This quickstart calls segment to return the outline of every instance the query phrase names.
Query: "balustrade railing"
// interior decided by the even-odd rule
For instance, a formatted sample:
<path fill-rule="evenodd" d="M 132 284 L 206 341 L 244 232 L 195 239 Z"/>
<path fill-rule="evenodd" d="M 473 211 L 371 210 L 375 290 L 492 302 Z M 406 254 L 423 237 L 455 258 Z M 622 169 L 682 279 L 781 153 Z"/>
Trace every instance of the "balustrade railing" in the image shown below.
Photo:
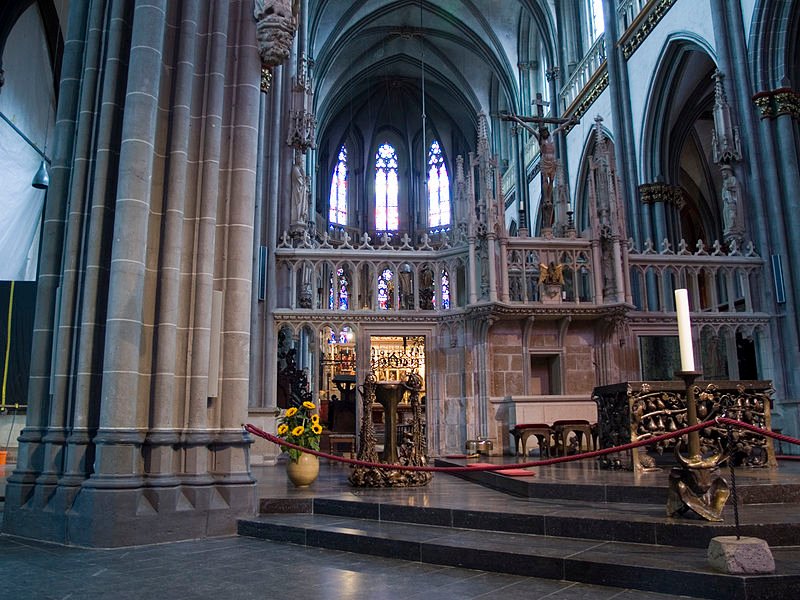
<path fill-rule="evenodd" d="M 561 107 L 561 112 L 565 113 L 567 110 L 580 95 L 595 74 L 604 64 L 606 60 L 605 34 L 598 38 L 578 65 L 563 87 L 560 93 Z"/>
<path fill-rule="evenodd" d="M 638 310 L 645 312 L 674 312 L 673 290 L 686 286 L 692 299 L 691 304 L 696 312 L 712 312 L 725 313 L 734 312 L 755 313 L 758 309 L 756 296 L 752 293 L 761 285 L 764 260 L 755 253 L 751 243 L 741 252 L 737 247 L 726 249 L 718 242 L 708 248 L 700 241 L 692 251 L 682 239 L 676 251 L 665 241 L 658 252 L 649 240 L 642 251 L 629 247 L 628 258 L 633 300 Z"/>
<path fill-rule="evenodd" d="M 413 246 L 408 235 L 374 240 L 364 235 L 354 240 L 345 234 L 313 240 L 291 240 L 286 234 L 276 251 L 277 268 L 288 292 L 281 299 L 278 309 L 346 310 L 351 311 L 415 310 L 441 311 L 468 307 L 467 292 L 471 276 L 481 280 L 486 261 L 470 250 L 463 230 L 456 228 L 452 231 L 422 236 Z M 732 316 L 731 313 L 757 314 L 759 310 L 757 291 L 762 284 L 764 260 L 755 253 L 751 244 L 741 250 L 735 246 L 728 248 L 718 242 L 707 248 L 701 241 L 692 249 L 682 240 L 675 249 L 665 240 L 657 250 L 649 240 L 641 250 L 630 243 L 623 261 L 628 273 L 631 298 L 637 312 L 674 313 L 673 290 L 680 287 L 689 288 L 694 312 Z M 617 270 L 599 249 L 598 243 L 586 238 L 554 238 L 507 237 L 494 242 L 498 252 L 497 300 L 511 304 L 545 304 L 566 303 L 597 306 L 614 301 L 615 294 L 597 288 L 608 285 L 608 274 Z M 469 264 L 474 254 L 477 263 Z M 385 280 L 387 269 L 392 274 Z"/>
<path fill-rule="evenodd" d="M 651 0 L 618 0 L 617 15 L 619 26 L 619 31 L 624 32 L 630 27 L 642 11 L 644 10 Z"/>

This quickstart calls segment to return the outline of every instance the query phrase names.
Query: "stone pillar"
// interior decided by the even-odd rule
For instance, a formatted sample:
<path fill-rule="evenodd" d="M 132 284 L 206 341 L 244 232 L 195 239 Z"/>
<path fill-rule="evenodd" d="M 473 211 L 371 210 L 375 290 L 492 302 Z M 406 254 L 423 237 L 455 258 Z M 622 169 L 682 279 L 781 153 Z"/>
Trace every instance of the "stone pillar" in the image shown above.
<path fill-rule="evenodd" d="M 251 2 L 199 3 L 192 1 L 100 2 L 70 6 L 70 34 L 65 49 L 65 80 L 58 109 L 57 148 L 52 190 L 59 201 L 48 202 L 34 357 L 43 358 L 30 390 L 31 433 L 23 436 L 19 467 L 7 484 L 4 528 L 9 533 L 64 543 L 108 547 L 233 533 L 236 518 L 255 512 L 255 494 L 246 456 L 250 441 L 239 429 L 247 414 L 250 306 L 260 70 Z M 60 332 L 52 335 L 56 314 Z"/>
<path fill-rule="evenodd" d="M 636 168 L 638 162 L 634 146 L 633 120 L 631 114 L 630 88 L 628 79 L 627 68 L 621 49 L 617 44 L 619 33 L 615 0 L 603 0 L 603 7 L 609 80 L 609 90 L 612 100 L 612 112 L 617 141 L 614 146 L 617 159 L 616 164 L 620 166 L 619 175 L 623 189 L 629 234 L 637 244 L 643 243 L 641 231 L 642 221 L 637 191 L 638 179 Z"/>
<path fill-rule="evenodd" d="M 489 298 L 490 302 L 497 302 L 498 297 L 497 290 L 497 247 L 496 236 L 494 232 L 490 231 L 487 235 L 487 251 L 489 286 Z"/>

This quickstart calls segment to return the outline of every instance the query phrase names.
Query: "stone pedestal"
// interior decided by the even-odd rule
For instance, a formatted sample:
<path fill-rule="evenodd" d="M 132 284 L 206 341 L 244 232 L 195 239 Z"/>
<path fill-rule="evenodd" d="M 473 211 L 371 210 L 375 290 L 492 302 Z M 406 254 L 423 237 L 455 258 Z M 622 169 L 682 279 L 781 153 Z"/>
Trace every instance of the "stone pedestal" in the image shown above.
<path fill-rule="evenodd" d="M 775 569 L 774 559 L 766 541 L 758 538 L 729 536 L 719 536 L 712 539 L 709 545 L 707 555 L 710 566 L 720 572 L 731 574 L 759 574 L 773 573 Z"/>

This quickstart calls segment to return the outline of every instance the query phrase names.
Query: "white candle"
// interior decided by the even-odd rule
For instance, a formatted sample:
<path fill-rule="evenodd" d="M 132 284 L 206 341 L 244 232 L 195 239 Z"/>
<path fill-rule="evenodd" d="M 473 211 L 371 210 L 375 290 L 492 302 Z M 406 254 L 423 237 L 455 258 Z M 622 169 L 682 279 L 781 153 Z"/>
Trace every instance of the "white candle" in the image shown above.
<path fill-rule="evenodd" d="M 686 289 L 676 289 L 674 293 L 676 307 L 682 372 L 695 370 L 688 297 L 688 293 Z"/>

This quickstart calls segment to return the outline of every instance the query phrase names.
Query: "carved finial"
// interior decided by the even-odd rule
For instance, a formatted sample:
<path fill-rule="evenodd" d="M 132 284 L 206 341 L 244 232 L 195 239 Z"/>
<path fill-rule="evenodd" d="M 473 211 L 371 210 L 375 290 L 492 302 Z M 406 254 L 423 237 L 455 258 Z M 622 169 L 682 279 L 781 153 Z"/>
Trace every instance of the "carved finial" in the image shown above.
<path fill-rule="evenodd" d="M 741 160 L 742 154 L 738 127 L 734 126 L 729 105 L 728 104 L 723 84 L 724 75 L 717 69 L 713 74 L 715 94 L 715 102 L 713 111 L 714 125 L 712 136 L 713 159 L 715 163 L 728 163 Z"/>
<path fill-rule="evenodd" d="M 478 115 L 478 133 L 477 144 L 478 154 L 488 155 L 489 150 L 488 131 L 488 123 L 486 115 L 482 110 Z"/>
<path fill-rule="evenodd" d="M 605 139 L 602 129 L 603 120 L 602 116 L 598 114 L 594 119 L 595 123 L 595 128 L 596 144 L 602 144 Z"/>

